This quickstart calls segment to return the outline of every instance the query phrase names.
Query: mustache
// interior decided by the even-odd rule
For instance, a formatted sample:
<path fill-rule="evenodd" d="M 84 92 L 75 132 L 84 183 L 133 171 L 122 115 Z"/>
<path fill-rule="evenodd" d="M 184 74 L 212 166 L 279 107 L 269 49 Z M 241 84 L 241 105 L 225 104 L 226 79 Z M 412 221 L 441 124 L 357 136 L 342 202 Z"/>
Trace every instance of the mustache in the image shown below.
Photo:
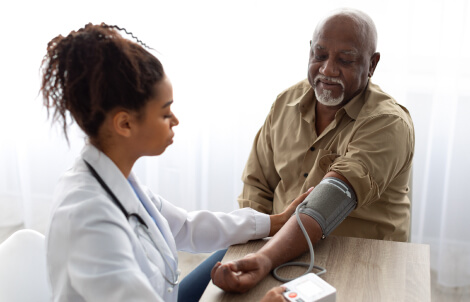
<path fill-rule="evenodd" d="M 314 79 L 314 85 L 316 86 L 318 82 L 318 81 L 323 80 L 330 82 L 336 83 L 341 85 L 343 90 L 344 90 L 344 83 L 339 79 L 326 76 L 319 74 Z"/>

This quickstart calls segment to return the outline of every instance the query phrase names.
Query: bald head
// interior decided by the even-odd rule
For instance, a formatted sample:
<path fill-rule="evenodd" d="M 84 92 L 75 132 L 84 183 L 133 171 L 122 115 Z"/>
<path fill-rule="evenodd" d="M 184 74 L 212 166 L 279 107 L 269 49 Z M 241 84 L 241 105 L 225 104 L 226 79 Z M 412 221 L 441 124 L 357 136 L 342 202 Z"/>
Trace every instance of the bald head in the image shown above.
<path fill-rule="evenodd" d="M 356 9 L 342 8 L 331 12 L 322 20 L 316 26 L 313 36 L 313 40 L 315 41 L 321 33 L 326 24 L 336 23 L 340 26 L 348 27 L 352 26 L 356 32 L 357 36 L 362 41 L 357 41 L 366 46 L 369 55 L 376 53 L 377 43 L 377 31 L 373 20 L 365 13 Z"/>
<path fill-rule="evenodd" d="M 314 90 L 318 102 L 322 105 L 338 109 L 364 90 L 368 83 L 368 79 L 372 77 L 380 58 L 380 53 L 376 52 L 377 42 L 377 34 L 375 26 L 371 18 L 361 11 L 350 9 L 342 9 L 333 12 L 318 23 L 312 39 L 309 59 L 308 80 Z"/>

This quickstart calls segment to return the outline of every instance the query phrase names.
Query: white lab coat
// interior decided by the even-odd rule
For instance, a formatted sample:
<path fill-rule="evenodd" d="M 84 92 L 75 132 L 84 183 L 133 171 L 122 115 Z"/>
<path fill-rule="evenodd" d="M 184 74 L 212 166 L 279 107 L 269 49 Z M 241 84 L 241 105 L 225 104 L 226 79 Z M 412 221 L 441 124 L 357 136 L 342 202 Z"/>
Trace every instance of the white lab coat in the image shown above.
<path fill-rule="evenodd" d="M 232 244 L 241 243 L 268 236 L 270 227 L 269 216 L 250 209 L 237 210 L 230 213 L 217 213 L 206 211 L 189 212 L 177 207 L 140 185 L 135 175 L 131 174 L 129 178 L 136 191 L 134 192 L 128 181 L 113 162 L 104 154 L 91 145 L 86 145 L 73 167 L 60 180 L 56 190 L 52 216 L 46 237 L 47 243 L 47 263 L 54 301 L 177 301 L 178 286 L 173 287 L 163 278 L 162 273 L 170 280 L 178 268 L 177 249 L 193 252 L 208 252 L 227 247 Z M 115 194 L 128 213 L 138 213 L 148 226 L 150 238 L 143 239 L 137 236 L 134 230 L 138 226 L 135 218 L 127 219 L 90 172 L 83 159 L 91 165 Z M 170 264 L 166 265 L 160 253 L 148 239 L 153 240 Z M 154 222 L 136 195 L 137 192 L 154 218 Z"/>

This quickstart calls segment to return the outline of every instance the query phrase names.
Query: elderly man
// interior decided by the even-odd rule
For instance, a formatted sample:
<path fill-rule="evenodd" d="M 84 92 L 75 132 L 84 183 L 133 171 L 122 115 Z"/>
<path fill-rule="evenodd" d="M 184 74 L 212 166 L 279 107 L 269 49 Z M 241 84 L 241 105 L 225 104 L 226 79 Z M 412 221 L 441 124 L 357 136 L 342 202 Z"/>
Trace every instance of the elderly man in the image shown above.
<path fill-rule="evenodd" d="M 315 185 L 307 204 L 301 211 L 300 217 L 313 243 L 330 234 L 336 235 L 400 241 L 407 241 L 409 234 L 410 212 L 410 202 L 407 196 L 414 146 L 414 132 L 411 118 L 407 110 L 370 81 L 381 56 L 376 50 L 377 35 L 374 23 L 369 16 L 357 10 L 343 9 L 330 14 L 318 24 L 312 37 L 307 79 L 289 88 L 278 96 L 264 124 L 257 135 L 243 175 L 244 188 L 239 198 L 240 207 L 251 207 L 264 213 L 279 213 L 301 192 Z M 226 290 L 243 292 L 252 287 L 277 266 L 305 252 L 308 246 L 295 217 L 291 217 L 281 230 L 258 252 L 235 262 L 215 266 L 212 272 L 213 283 Z"/>

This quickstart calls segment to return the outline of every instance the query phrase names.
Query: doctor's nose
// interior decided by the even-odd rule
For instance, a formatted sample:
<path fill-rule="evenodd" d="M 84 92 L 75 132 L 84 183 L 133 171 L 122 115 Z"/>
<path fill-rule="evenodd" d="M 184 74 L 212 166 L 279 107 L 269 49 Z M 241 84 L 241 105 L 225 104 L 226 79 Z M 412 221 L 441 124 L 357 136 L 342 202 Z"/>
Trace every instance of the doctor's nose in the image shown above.
<path fill-rule="evenodd" d="M 173 116 L 170 124 L 171 126 L 172 127 L 177 126 L 179 123 L 179 121 L 177 117 L 175 117 L 177 116 L 173 114 Z"/>

